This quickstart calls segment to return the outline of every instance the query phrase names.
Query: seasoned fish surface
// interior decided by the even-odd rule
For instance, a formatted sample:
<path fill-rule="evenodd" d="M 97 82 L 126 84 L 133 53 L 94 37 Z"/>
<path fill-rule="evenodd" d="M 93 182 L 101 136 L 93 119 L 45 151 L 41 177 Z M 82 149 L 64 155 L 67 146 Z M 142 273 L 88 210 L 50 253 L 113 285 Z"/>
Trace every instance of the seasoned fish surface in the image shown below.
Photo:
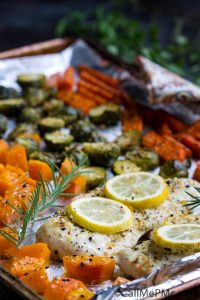
<path fill-rule="evenodd" d="M 61 211 L 51 218 L 44 224 L 40 228 L 37 235 L 37 241 L 41 241 L 47 243 L 52 252 L 52 256 L 57 259 L 62 259 L 63 256 L 68 255 L 84 255 L 113 256 L 117 259 L 117 254 L 121 252 L 122 250 L 134 247 L 142 236 L 151 230 L 161 225 L 165 222 L 174 223 L 179 223 L 186 218 L 188 212 L 181 201 L 176 201 L 180 199 L 185 201 L 189 196 L 183 192 L 186 188 L 187 184 L 187 189 L 193 192 L 192 186 L 197 186 L 198 183 L 193 180 L 183 179 L 176 179 L 168 181 L 170 196 L 160 206 L 153 208 L 142 210 L 133 209 L 133 217 L 134 223 L 132 228 L 121 233 L 113 234 L 103 234 L 86 230 L 73 223 L 68 217 L 65 211 Z"/>

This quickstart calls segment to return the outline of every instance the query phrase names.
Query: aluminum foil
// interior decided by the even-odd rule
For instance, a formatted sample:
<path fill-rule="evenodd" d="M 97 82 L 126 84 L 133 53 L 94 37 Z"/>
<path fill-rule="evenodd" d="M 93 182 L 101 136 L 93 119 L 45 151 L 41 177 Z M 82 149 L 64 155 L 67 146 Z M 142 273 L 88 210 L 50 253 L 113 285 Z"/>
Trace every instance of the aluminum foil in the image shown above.
<path fill-rule="evenodd" d="M 0 60 L 0 85 L 10 86 L 20 90 L 20 88 L 16 83 L 17 74 L 30 72 L 43 73 L 48 76 L 58 72 L 62 72 L 71 65 L 77 68 L 81 64 L 86 64 L 94 68 L 123 80 L 124 88 L 132 95 L 134 88 L 134 79 L 129 72 L 111 64 L 111 63 L 102 59 L 101 55 L 89 46 L 82 40 L 78 40 L 73 44 L 60 53 L 41 55 L 30 57 L 16 58 Z M 157 270 L 146 278 L 141 278 L 127 284 L 116 288 L 118 291 L 114 297 L 112 288 L 107 290 L 106 294 L 101 298 L 101 295 L 97 296 L 97 299 L 109 299 L 112 297 L 116 300 L 121 299 L 161 299 L 165 298 L 171 294 L 185 289 L 194 285 L 200 284 L 200 253 L 187 257 L 160 270 Z M 178 116 L 183 119 L 187 119 L 189 123 L 200 119 L 200 106 L 194 103 L 190 104 L 177 103 L 167 104 L 150 104 L 145 101 L 142 103 L 153 109 L 161 108 Z M 121 133 L 121 124 L 108 130 L 101 130 L 101 132 L 110 142 Z M 63 274 L 63 268 L 61 263 L 55 261 L 48 270 L 48 274 L 50 278 Z M 14 126 L 13 121 L 9 121 L 9 128 L 6 134 L 10 132 Z M 100 289 L 99 293 L 104 291 L 101 285 L 95 289 Z M 192 168 L 190 171 L 191 176 L 195 165 L 193 161 Z M 42 224 L 37 224 L 34 229 L 35 230 Z M 111 286 L 108 282 L 105 286 Z M 142 99 L 138 99 L 142 102 Z"/>

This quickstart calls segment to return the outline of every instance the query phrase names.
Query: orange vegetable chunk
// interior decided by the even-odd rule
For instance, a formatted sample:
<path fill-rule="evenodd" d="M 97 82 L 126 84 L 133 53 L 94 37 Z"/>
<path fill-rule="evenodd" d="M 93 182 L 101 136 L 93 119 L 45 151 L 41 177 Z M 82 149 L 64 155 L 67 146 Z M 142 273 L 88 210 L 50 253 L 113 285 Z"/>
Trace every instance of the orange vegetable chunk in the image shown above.
<path fill-rule="evenodd" d="M 38 293 L 38 294 L 43 295 L 45 291 L 49 285 L 50 281 L 49 283 L 48 277 L 46 271 L 44 267 L 42 267 L 40 268 L 35 270 L 30 272 L 30 273 L 23 275 L 25 276 L 20 277 L 20 280 L 28 286 L 33 290 Z"/>
<path fill-rule="evenodd" d="M 56 279 L 55 277 L 47 288 L 44 295 L 44 299 L 47 300 L 57 300 L 55 299 L 61 300 L 65 300 L 69 299 L 67 298 L 70 292 L 77 289 L 84 291 L 87 290 L 85 285 L 82 282 L 71 278 L 57 277 Z"/>
<path fill-rule="evenodd" d="M 77 289 L 78 290 L 74 290 L 70 292 L 69 292 L 66 299 L 69 300 L 84 300 L 82 299 L 86 300 L 91 299 L 94 295 L 95 294 L 91 291 L 86 289 L 85 290 L 81 290 Z"/>
<path fill-rule="evenodd" d="M 15 246 L 12 242 L 7 239 L 2 235 L 0 235 L 0 255 L 1 257 L 5 257 L 5 251 L 11 248 L 15 248 Z M 14 233 L 8 228 L 4 228 L 0 229 L 1 232 L 6 232 L 13 236 L 14 238 Z"/>
<path fill-rule="evenodd" d="M 200 159 L 200 141 L 196 140 L 193 136 L 191 136 L 188 134 L 183 134 L 180 139 L 181 139 L 181 142 L 185 145 L 190 149 L 191 149 L 192 153 L 194 158 Z"/>
<path fill-rule="evenodd" d="M 101 283 L 105 281 L 109 280 L 112 278 L 115 265 L 115 260 L 112 258 L 107 257 L 89 256 L 65 256 L 64 258 L 63 256 L 63 260 L 65 271 L 67 276 L 75 278 L 82 281 L 87 284 Z"/>
<path fill-rule="evenodd" d="M 86 178 L 84 176 L 80 175 L 75 178 L 69 183 L 69 187 L 63 192 L 76 195 L 78 194 L 85 193 L 87 184 Z"/>
<path fill-rule="evenodd" d="M 66 175 L 68 175 L 72 170 L 74 166 L 74 164 L 72 160 L 66 157 L 63 162 L 60 169 L 61 174 Z"/>
<path fill-rule="evenodd" d="M 35 244 L 25 245 L 18 249 L 10 249 L 6 251 L 6 256 L 9 258 L 22 258 L 27 256 L 30 257 L 34 257 L 39 259 L 43 259 L 46 262 L 48 262 L 50 258 L 50 251 L 46 243 L 33 243 Z"/>
<path fill-rule="evenodd" d="M 52 173 L 51 169 L 47 163 L 37 160 L 29 160 L 28 162 L 30 177 L 35 180 L 37 181 L 41 181 L 41 176 L 46 181 L 50 181 L 52 178 Z"/>
<path fill-rule="evenodd" d="M 26 148 L 21 145 L 15 145 L 10 148 L 11 149 L 7 152 L 7 156 L 6 159 L 7 164 L 20 168 L 25 171 L 29 170 L 28 169 L 27 157 L 26 152 Z"/>
<path fill-rule="evenodd" d="M 8 143 L 4 140 L 2 139 L 0 139 L 0 163 L 5 164 L 6 164 L 6 158 L 9 147 Z"/>
<path fill-rule="evenodd" d="M 17 277 L 19 277 L 24 276 L 24 275 L 39 269 L 45 265 L 45 263 L 44 259 L 33 257 L 25 256 L 25 257 L 14 260 L 10 265 L 10 272 Z"/>
<path fill-rule="evenodd" d="M 193 179 L 198 180 L 196 181 L 200 182 L 200 163 L 198 163 L 195 170 L 193 177 Z"/>

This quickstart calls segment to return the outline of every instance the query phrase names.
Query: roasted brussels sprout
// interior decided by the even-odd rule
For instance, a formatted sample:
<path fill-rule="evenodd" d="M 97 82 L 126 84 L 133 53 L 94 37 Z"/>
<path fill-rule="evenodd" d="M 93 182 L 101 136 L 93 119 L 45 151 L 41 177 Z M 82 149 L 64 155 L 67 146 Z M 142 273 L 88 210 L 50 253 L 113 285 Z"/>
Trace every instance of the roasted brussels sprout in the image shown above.
<path fill-rule="evenodd" d="M 79 121 L 72 125 L 71 132 L 71 133 L 74 137 L 76 142 L 93 141 L 94 139 L 94 135 L 96 131 L 96 127 L 90 122 L 86 120 L 79 120 Z"/>
<path fill-rule="evenodd" d="M 74 138 L 73 136 L 61 131 L 53 131 L 55 132 L 47 133 L 44 136 L 44 138 L 46 142 L 48 147 L 53 150 L 63 150 L 66 146 L 71 144 L 73 142 Z"/>
<path fill-rule="evenodd" d="M 89 166 L 90 164 L 89 158 L 87 154 L 79 148 L 80 147 L 76 145 L 73 145 L 65 147 L 64 151 L 65 155 L 69 156 L 78 166 L 81 162 L 84 166 Z"/>
<path fill-rule="evenodd" d="M 120 154 L 120 150 L 119 146 L 113 143 L 109 143 L 100 142 L 96 143 L 84 143 L 83 146 L 83 151 L 87 153 L 89 157 L 90 161 L 96 165 L 102 166 L 104 167 L 108 167 L 112 165 L 114 160 L 118 159 L 117 158 Z"/>
<path fill-rule="evenodd" d="M 145 171 L 153 169 L 159 165 L 159 158 L 157 154 L 152 150 L 151 150 L 144 148 L 137 148 L 133 150 L 126 153 L 126 158 L 134 163 L 141 168 L 141 170 Z"/>
<path fill-rule="evenodd" d="M 1 99 L 17 98 L 18 96 L 18 94 L 16 90 L 12 88 L 3 86 L 0 86 L 0 99 Z"/>
<path fill-rule="evenodd" d="M 30 156 L 31 153 L 38 150 L 39 147 L 36 141 L 32 139 L 28 139 L 27 137 L 27 139 L 19 137 L 15 140 L 16 145 L 17 144 L 19 144 L 25 147 L 26 151 L 28 156 Z"/>
<path fill-rule="evenodd" d="M 115 141 L 119 146 L 122 152 L 125 152 L 129 150 L 133 149 L 138 146 L 139 146 L 141 142 L 142 136 L 141 132 L 140 132 L 136 130 L 131 130 L 127 132 L 118 137 Z"/>
<path fill-rule="evenodd" d="M 25 106 L 25 100 L 22 98 L 15 98 L 17 99 L 11 98 L 13 99 L 0 100 L 0 113 L 2 113 L 8 115 L 16 114 L 17 111 L 21 109 Z"/>
<path fill-rule="evenodd" d="M 20 114 L 20 119 L 25 122 L 32 123 L 38 124 L 37 123 L 39 122 L 43 115 L 42 114 L 42 110 L 39 108 L 26 107 L 24 108 L 23 108 Z"/>
<path fill-rule="evenodd" d="M 62 152 L 54 152 L 53 154 L 48 152 L 44 152 L 36 151 L 30 154 L 30 159 L 33 159 L 43 161 L 48 163 L 50 161 L 58 166 L 61 166 L 61 164 L 63 161 L 65 156 L 64 155 Z"/>
<path fill-rule="evenodd" d="M 110 104 L 101 105 L 97 107 L 90 110 L 89 115 L 90 120 L 95 124 L 100 125 L 112 126 L 117 124 L 119 120 L 119 114 L 120 110 L 118 105 L 110 103 Z"/>
<path fill-rule="evenodd" d="M 28 74 L 19 74 L 17 77 L 17 81 L 20 86 L 24 88 L 31 87 L 40 87 L 44 85 L 45 79 L 45 75 L 43 74 L 30 73 Z"/>
<path fill-rule="evenodd" d="M 87 184 L 87 189 L 93 189 L 100 185 L 104 183 L 106 179 L 106 172 L 104 168 L 100 167 L 83 167 L 82 169 L 81 167 L 81 172 L 83 172 L 83 176 L 86 178 Z"/>
<path fill-rule="evenodd" d="M 41 105 L 48 97 L 48 93 L 45 89 L 41 89 L 33 87 L 31 87 L 25 90 L 24 96 L 29 106 L 35 107 Z"/>
<path fill-rule="evenodd" d="M 50 117 L 45 117 L 47 118 L 43 118 L 39 123 L 39 128 L 42 134 L 43 133 L 50 132 L 63 128 L 65 125 L 64 121 L 60 118 Z"/>
<path fill-rule="evenodd" d="M 35 133 L 36 131 L 36 125 L 32 124 L 22 123 L 20 124 L 16 127 L 11 132 L 8 137 L 8 139 L 13 140 L 14 140 L 20 136 L 21 135 L 28 133 Z"/>
<path fill-rule="evenodd" d="M 141 170 L 140 167 L 139 167 L 134 163 L 129 160 L 117 160 L 113 165 L 112 169 L 114 173 L 118 175 L 126 173 L 139 172 Z"/>
<path fill-rule="evenodd" d="M 73 124 L 77 121 L 77 117 L 72 115 L 61 115 L 61 117 L 65 123 L 66 128 L 68 125 L 72 125 Z"/>
<path fill-rule="evenodd" d="M 44 103 L 43 108 L 45 113 L 49 116 L 57 116 L 62 113 L 62 112 L 64 108 L 64 104 L 61 100 L 55 99 L 50 99 L 50 100 Z"/>
<path fill-rule="evenodd" d="M 1 138 L 4 133 L 5 133 L 7 129 L 7 125 L 8 121 L 6 117 L 7 116 L 5 116 L 1 114 L 0 115 L 0 136 Z"/>
<path fill-rule="evenodd" d="M 177 178 L 188 177 L 188 168 L 190 167 L 190 163 L 187 160 L 183 162 L 181 162 L 177 160 L 169 160 L 171 161 L 167 161 L 161 166 L 160 171 L 160 176 L 161 176 L 166 179 L 168 178 L 172 178 L 177 177 Z"/>

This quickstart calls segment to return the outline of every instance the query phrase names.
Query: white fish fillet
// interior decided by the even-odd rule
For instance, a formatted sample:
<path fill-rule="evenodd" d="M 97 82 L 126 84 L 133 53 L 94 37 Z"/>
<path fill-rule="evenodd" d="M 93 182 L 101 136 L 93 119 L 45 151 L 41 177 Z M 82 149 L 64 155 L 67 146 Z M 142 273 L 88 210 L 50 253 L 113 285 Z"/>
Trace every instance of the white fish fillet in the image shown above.
<path fill-rule="evenodd" d="M 142 236 L 151 230 L 163 224 L 163 222 L 180 223 L 185 218 L 188 213 L 182 202 L 177 200 L 185 200 L 189 197 L 183 190 L 187 190 L 194 193 L 192 186 L 200 185 L 193 180 L 187 179 L 177 179 L 168 181 L 170 194 L 169 198 L 159 206 L 151 209 L 139 210 L 133 209 L 134 226 L 129 230 L 115 234 L 103 234 L 86 230 L 71 222 L 65 211 L 58 212 L 55 216 L 51 217 L 48 221 L 41 226 L 37 234 L 37 241 L 41 241 L 47 243 L 52 252 L 52 256 L 57 259 L 62 259 L 63 256 L 68 255 L 84 255 L 113 256 L 117 259 L 119 253 L 125 249 L 130 249 L 134 247 Z"/>

